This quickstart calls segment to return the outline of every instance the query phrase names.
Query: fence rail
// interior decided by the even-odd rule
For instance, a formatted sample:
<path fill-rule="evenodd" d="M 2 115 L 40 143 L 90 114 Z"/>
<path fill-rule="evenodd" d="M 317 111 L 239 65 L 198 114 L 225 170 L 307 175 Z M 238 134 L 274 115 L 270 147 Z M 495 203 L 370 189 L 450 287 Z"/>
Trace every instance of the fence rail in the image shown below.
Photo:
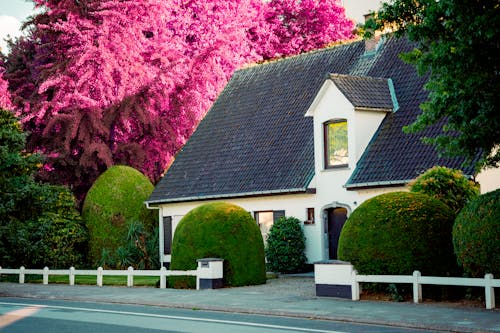
<path fill-rule="evenodd" d="M 378 283 L 407 283 L 413 285 L 413 299 L 414 303 L 418 303 L 422 301 L 422 285 L 441 285 L 464 286 L 472 286 L 485 288 L 485 302 L 487 310 L 495 308 L 495 297 L 494 288 L 500 288 L 500 279 L 493 279 L 493 274 L 486 274 L 484 278 L 471 278 L 449 277 L 423 276 L 422 277 L 420 271 L 414 271 L 413 275 L 358 275 L 355 269 L 352 274 L 352 282 L 351 286 L 352 294 L 352 300 L 359 300 L 361 289 L 359 284 L 363 282 Z"/>
<path fill-rule="evenodd" d="M 193 276 L 197 277 L 197 289 L 199 289 L 200 269 L 184 271 L 174 270 L 167 270 L 164 266 L 159 270 L 136 270 L 132 267 L 130 267 L 126 270 L 106 270 L 101 267 L 97 268 L 97 270 L 77 270 L 73 267 L 66 269 L 54 269 L 52 270 L 47 267 L 40 269 L 27 269 L 23 266 L 18 269 L 10 269 L 0 268 L 0 275 L 19 275 L 19 283 L 21 284 L 25 283 L 25 275 L 35 274 L 43 276 L 43 284 L 48 284 L 50 275 L 68 275 L 70 285 L 75 285 L 75 276 L 80 275 L 85 275 L 96 276 L 96 285 L 102 288 L 104 276 L 127 276 L 127 287 L 133 287 L 133 280 L 134 276 L 157 276 L 160 280 L 160 288 L 166 288 L 166 276 Z"/>

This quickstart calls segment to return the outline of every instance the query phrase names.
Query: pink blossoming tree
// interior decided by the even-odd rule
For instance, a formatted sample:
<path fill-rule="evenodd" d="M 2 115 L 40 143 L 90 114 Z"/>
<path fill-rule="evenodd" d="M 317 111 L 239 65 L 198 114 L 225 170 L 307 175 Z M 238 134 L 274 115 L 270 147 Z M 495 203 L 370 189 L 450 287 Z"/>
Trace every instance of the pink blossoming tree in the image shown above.
<path fill-rule="evenodd" d="M 12 104 L 10 98 L 10 93 L 8 90 L 8 83 L 3 77 L 4 71 L 5 71 L 1 65 L 3 64 L 0 61 L 0 109 L 8 109 L 6 110 L 12 109 Z"/>
<path fill-rule="evenodd" d="M 249 63 L 303 52 L 351 37 L 353 22 L 348 19 L 338 0 L 235 0 L 231 1 L 195 0 L 33 0 L 37 5 L 46 8 L 45 12 L 34 18 L 30 26 L 31 36 L 17 41 L 7 59 L 5 77 L 9 82 L 15 108 L 30 134 L 29 146 L 49 156 L 49 162 L 40 176 L 50 182 L 71 185 L 77 194 L 83 195 L 98 175 L 113 164 L 127 164 L 140 170 L 157 182 L 176 153 L 187 139 L 226 83 L 235 69 Z"/>

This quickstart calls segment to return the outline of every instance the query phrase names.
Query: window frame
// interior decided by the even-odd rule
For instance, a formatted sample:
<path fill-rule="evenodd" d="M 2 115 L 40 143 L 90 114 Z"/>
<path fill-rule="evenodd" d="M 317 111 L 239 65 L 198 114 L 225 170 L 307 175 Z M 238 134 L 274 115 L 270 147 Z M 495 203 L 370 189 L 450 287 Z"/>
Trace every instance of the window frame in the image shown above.
<path fill-rule="evenodd" d="M 315 208 L 313 207 L 308 207 L 310 208 L 306 208 L 306 220 L 304 221 L 304 225 L 311 225 L 315 224 Z"/>
<path fill-rule="evenodd" d="M 255 211 L 253 212 L 254 218 L 261 233 L 263 237 L 265 245 L 267 243 L 267 239 L 268 233 L 269 232 L 263 233 L 261 228 L 261 224 L 259 221 L 259 216 L 258 218 L 259 213 L 272 213 L 273 217 L 273 221 L 270 227 L 269 226 L 269 230 L 272 225 L 281 217 L 287 216 L 285 214 L 285 210 L 261 210 L 259 211 Z"/>
<path fill-rule="evenodd" d="M 348 137 L 348 123 L 347 119 L 343 118 L 338 118 L 340 119 L 335 119 L 327 121 L 323 123 L 323 149 L 324 169 L 330 169 L 345 168 L 349 166 L 349 160 Z M 330 164 L 329 141 L 329 137 L 330 133 L 329 129 L 329 125 L 337 123 L 345 123 L 346 128 L 347 132 L 346 134 L 347 138 L 347 163 L 339 164 Z"/>

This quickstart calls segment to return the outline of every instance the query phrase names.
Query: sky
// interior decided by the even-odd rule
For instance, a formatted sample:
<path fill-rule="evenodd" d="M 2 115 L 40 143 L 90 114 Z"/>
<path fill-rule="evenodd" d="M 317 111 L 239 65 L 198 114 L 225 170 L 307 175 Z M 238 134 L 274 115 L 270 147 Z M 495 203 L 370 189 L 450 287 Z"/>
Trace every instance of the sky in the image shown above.
<path fill-rule="evenodd" d="M 0 0 L 0 48 L 4 53 L 7 52 L 6 43 L 4 40 L 7 36 L 16 37 L 22 35 L 19 29 L 22 23 L 29 15 L 33 14 L 33 3 L 29 0 Z M 352 18 L 357 22 L 363 22 L 363 15 L 379 8 L 381 0 L 340 0 L 346 9 L 347 15 Z"/>

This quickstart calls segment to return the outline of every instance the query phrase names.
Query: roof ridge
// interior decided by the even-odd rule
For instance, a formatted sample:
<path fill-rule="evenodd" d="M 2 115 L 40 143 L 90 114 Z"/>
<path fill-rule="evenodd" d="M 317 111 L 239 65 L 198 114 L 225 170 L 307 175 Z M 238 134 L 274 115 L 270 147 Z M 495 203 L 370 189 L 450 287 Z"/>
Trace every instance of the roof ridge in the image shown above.
<path fill-rule="evenodd" d="M 331 50 L 342 47 L 349 47 L 356 44 L 365 41 L 360 38 L 350 39 L 351 40 L 340 41 L 333 44 L 328 45 L 324 47 L 311 50 L 297 54 L 290 55 L 278 57 L 273 58 L 261 61 L 254 62 L 246 64 L 236 70 L 235 73 L 249 68 L 271 64 L 274 64 L 283 61 L 287 61 L 294 58 L 297 58 L 330 51 Z"/>
<path fill-rule="evenodd" d="M 375 76 L 361 75 L 356 75 L 337 73 L 329 73 L 330 77 L 334 77 L 355 78 L 365 78 L 381 80 L 387 81 L 391 78 Z"/>

